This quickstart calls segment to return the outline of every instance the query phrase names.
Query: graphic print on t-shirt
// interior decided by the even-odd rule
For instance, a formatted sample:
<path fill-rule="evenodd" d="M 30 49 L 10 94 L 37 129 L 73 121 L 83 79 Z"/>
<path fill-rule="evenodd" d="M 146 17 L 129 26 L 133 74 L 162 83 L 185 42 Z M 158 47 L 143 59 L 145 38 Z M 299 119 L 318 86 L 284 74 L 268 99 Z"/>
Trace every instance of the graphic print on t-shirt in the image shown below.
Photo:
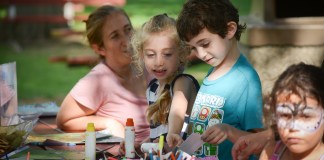
<path fill-rule="evenodd" d="M 209 127 L 213 126 L 213 125 L 222 123 L 224 114 L 224 112 L 222 109 L 225 103 L 225 98 L 218 96 L 214 95 L 206 94 L 199 92 L 196 98 L 191 114 L 188 134 L 194 133 L 198 133 L 201 134 Z M 196 155 L 200 157 L 210 156 L 214 156 L 218 154 L 218 146 L 212 144 L 204 143 L 204 145 L 195 152 Z"/>

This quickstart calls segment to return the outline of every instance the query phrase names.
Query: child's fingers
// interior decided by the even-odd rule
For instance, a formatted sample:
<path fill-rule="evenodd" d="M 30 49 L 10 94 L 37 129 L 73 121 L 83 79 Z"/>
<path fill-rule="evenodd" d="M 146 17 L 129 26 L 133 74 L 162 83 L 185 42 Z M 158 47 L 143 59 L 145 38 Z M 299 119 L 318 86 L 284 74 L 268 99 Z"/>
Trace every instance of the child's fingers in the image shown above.
<path fill-rule="evenodd" d="M 183 139 L 179 136 L 177 142 L 177 144 L 175 145 L 179 146 L 183 143 Z"/>
<path fill-rule="evenodd" d="M 206 140 L 211 138 L 209 137 L 213 134 L 218 134 L 220 131 L 218 127 L 217 126 L 214 126 L 210 127 L 205 131 L 204 132 L 201 137 L 201 139 L 204 141 L 208 141 Z"/>
<path fill-rule="evenodd" d="M 172 148 L 176 145 L 175 144 L 173 140 L 168 140 L 170 141 L 167 141 L 168 146 L 171 148 Z"/>
<path fill-rule="evenodd" d="M 234 144 L 232 148 L 232 151 L 231 152 L 233 160 L 237 160 L 237 155 L 238 157 L 239 151 L 240 153 L 243 148 L 242 146 L 245 146 L 242 144 L 246 143 L 239 138 Z"/>
<path fill-rule="evenodd" d="M 173 135 L 171 135 L 167 137 L 167 142 L 170 148 L 172 148 L 176 146 L 178 142 L 177 141 L 177 137 Z"/>
<path fill-rule="evenodd" d="M 243 150 L 247 148 L 247 145 L 244 138 L 243 139 L 242 137 L 238 139 L 233 146 L 232 151 L 231 150 L 232 154 L 233 160 L 237 160 L 237 157 L 240 155 L 238 154 L 243 154 L 240 152 L 245 151 Z"/>
<path fill-rule="evenodd" d="M 169 147 L 172 147 L 173 145 L 173 143 L 172 136 L 168 134 L 166 137 L 166 141 Z"/>
<path fill-rule="evenodd" d="M 219 144 L 226 140 L 227 139 L 227 135 L 225 133 L 224 136 L 223 136 L 216 142 L 215 143 Z"/>
<path fill-rule="evenodd" d="M 240 152 L 238 154 L 237 159 L 239 160 L 248 159 L 250 155 L 253 151 L 252 150 L 254 149 L 250 148 L 246 147 L 248 148 L 246 148 Z"/>
<path fill-rule="evenodd" d="M 209 134 L 210 135 L 205 135 L 205 138 L 204 136 L 203 141 L 213 144 L 218 144 L 224 141 L 227 137 L 227 135 L 223 132 L 218 131 L 220 130 L 213 130 L 215 131 Z"/>

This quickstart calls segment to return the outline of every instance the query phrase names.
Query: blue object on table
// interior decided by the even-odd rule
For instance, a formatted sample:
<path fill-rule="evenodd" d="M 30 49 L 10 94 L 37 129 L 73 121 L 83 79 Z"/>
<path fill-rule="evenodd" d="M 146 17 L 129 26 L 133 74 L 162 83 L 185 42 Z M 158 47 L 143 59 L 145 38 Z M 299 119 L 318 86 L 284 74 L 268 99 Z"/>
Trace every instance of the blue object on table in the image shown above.
<path fill-rule="evenodd" d="M 28 143 L 28 145 L 39 146 L 74 146 L 77 144 L 73 143 L 67 143 L 54 140 L 48 139 L 47 139 L 43 142 L 32 142 Z"/>
<path fill-rule="evenodd" d="M 38 104 L 22 105 L 18 106 L 18 114 L 22 116 L 36 115 L 41 116 L 56 116 L 59 110 L 59 106 L 54 102 L 48 102 L 44 103 Z"/>

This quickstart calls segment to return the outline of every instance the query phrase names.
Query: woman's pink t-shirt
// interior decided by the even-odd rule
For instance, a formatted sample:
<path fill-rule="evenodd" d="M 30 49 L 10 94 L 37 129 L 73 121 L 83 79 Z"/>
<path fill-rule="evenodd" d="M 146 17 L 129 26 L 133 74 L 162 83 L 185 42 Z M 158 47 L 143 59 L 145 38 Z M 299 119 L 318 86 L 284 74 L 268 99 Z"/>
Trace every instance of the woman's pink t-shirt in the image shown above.
<path fill-rule="evenodd" d="M 92 110 L 97 110 L 96 115 L 111 118 L 116 120 L 125 125 L 127 118 L 133 118 L 135 127 L 135 131 L 136 141 L 139 142 L 143 140 L 149 136 L 149 125 L 147 121 L 146 122 L 145 112 L 148 106 L 145 96 L 141 97 L 135 95 L 131 92 L 123 87 L 119 81 L 117 75 L 113 73 L 111 69 L 103 63 L 100 63 L 94 67 L 86 76 L 79 80 L 77 84 L 73 88 L 70 93 L 76 101 Z"/>

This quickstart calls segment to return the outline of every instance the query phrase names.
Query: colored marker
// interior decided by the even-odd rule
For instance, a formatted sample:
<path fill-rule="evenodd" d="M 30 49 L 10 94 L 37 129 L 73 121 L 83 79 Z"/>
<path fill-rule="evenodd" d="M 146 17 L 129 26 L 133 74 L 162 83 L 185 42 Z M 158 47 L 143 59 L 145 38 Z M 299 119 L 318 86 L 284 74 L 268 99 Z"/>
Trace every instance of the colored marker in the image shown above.
<path fill-rule="evenodd" d="M 182 152 L 181 150 L 177 159 L 177 160 L 181 160 L 182 158 Z"/>
<path fill-rule="evenodd" d="M 170 156 L 171 156 L 171 160 L 176 160 L 174 155 L 173 152 L 172 152 Z"/>
<path fill-rule="evenodd" d="M 149 149 L 149 154 L 150 160 L 153 160 L 153 154 L 152 151 L 153 153 L 152 149 Z"/>
<path fill-rule="evenodd" d="M 159 139 L 159 150 L 161 151 L 161 155 L 162 153 L 164 142 L 164 137 L 162 134 Z"/>

